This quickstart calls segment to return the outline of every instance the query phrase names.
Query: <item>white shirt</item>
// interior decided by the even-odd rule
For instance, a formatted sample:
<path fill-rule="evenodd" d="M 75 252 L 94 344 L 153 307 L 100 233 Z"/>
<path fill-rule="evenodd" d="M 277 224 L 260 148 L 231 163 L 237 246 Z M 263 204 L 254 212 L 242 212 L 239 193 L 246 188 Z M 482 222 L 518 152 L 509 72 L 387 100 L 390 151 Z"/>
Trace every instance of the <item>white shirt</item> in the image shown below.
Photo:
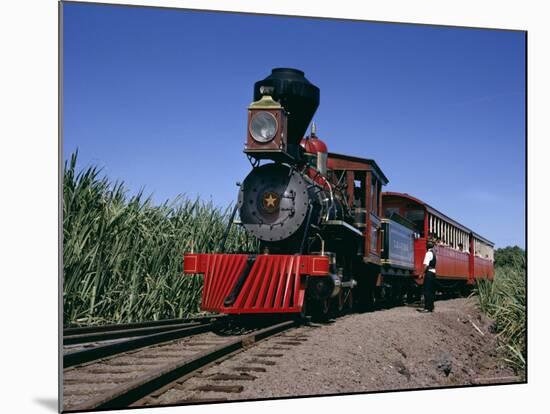
<path fill-rule="evenodd" d="M 428 250 L 425 255 L 423 263 L 424 265 L 428 266 L 428 270 L 435 270 L 434 268 L 430 268 L 429 265 L 431 261 L 433 258 L 433 252 L 430 250 Z"/>

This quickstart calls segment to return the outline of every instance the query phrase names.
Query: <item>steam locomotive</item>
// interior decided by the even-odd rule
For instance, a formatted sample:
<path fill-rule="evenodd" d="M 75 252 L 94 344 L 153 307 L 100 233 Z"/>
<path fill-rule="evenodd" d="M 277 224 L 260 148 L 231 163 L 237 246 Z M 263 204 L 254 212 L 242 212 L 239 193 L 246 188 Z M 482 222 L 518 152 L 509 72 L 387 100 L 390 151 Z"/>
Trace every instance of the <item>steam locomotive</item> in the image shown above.
<path fill-rule="evenodd" d="M 307 137 L 306 132 L 319 105 L 321 90 L 306 79 L 302 70 L 276 67 L 269 76 L 254 84 L 254 100 L 248 108 L 247 139 L 244 150 L 253 168 L 240 186 L 234 213 L 238 210 L 240 220 L 230 219 L 229 227 L 235 221 L 259 241 L 259 251 L 252 254 L 199 253 L 189 252 L 184 254 L 184 274 L 205 274 L 201 306 L 203 310 L 229 314 L 317 313 L 324 315 L 353 308 L 366 310 L 373 307 L 376 300 L 402 297 L 415 291 L 422 282 L 418 279 L 428 238 L 439 240 L 437 273 L 442 287 L 457 283 L 465 286 L 473 284 L 478 277 L 492 278 L 492 243 L 417 199 L 401 193 L 382 193 L 382 186 L 389 182 L 375 160 L 328 152 L 327 145 L 318 137 L 314 122 Z M 469 252 L 463 251 L 467 242 Z"/>

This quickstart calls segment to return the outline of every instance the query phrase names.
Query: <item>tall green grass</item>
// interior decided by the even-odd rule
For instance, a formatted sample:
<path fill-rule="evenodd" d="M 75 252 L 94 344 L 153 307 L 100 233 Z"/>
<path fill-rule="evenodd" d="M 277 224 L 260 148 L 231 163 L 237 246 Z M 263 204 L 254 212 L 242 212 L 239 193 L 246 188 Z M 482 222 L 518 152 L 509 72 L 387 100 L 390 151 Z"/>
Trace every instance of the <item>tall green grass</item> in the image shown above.
<path fill-rule="evenodd" d="M 473 293 L 478 295 L 480 309 L 495 321 L 497 331 L 501 346 L 505 353 L 507 362 L 519 373 L 523 373 L 526 365 L 526 286 L 525 257 L 522 253 L 521 256 L 515 256 L 513 264 L 499 265 L 497 258 L 494 281 L 492 283 L 485 280 L 480 280 Z"/>
<path fill-rule="evenodd" d="M 202 286 L 202 276 L 183 276 L 182 254 L 190 250 L 192 242 L 196 252 L 214 252 L 219 246 L 229 219 L 231 207 L 221 210 L 208 203 L 180 197 L 157 206 L 141 192 L 131 197 L 122 182 L 112 182 L 93 166 L 81 171 L 76 170 L 77 152 L 64 165 L 63 190 L 63 310 L 64 325 L 114 323 L 182 317 L 198 311 Z M 224 250 L 230 252 L 254 250 L 256 246 L 238 226 L 232 226 Z"/>

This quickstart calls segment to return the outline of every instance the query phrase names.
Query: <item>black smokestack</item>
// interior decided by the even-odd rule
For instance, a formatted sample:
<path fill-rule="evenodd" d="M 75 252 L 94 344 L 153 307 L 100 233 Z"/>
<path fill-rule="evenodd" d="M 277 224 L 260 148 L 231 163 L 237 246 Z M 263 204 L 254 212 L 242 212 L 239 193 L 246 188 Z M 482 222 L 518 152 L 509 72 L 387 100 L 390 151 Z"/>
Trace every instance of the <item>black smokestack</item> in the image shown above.
<path fill-rule="evenodd" d="M 320 102 L 320 92 L 319 88 L 308 81 L 305 77 L 303 72 L 299 70 L 290 68 L 276 68 L 272 70 L 271 75 L 262 80 L 255 83 L 254 88 L 254 101 L 260 100 L 262 95 L 260 92 L 260 86 L 269 86 L 275 88 L 272 97 L 276 100 L 283 106 L 288 113 L 288 143 L 297 145 L 305 134 L 308 126 Z"/>

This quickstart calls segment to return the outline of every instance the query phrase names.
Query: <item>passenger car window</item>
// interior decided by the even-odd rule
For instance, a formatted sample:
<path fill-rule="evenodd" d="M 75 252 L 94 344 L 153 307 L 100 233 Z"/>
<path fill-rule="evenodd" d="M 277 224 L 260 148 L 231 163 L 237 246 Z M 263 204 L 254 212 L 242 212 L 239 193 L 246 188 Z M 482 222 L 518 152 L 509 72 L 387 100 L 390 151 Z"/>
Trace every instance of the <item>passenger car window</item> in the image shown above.
<path fill-rule="evenodd" d="M 423 235 L 424 229 L 424 210 L 420 209 L 410 209 L 412 210 L 407 210 L 404 215 L 405 215 L 405 218 L 414 223 L 416 228 L 419 233 Z"/>

